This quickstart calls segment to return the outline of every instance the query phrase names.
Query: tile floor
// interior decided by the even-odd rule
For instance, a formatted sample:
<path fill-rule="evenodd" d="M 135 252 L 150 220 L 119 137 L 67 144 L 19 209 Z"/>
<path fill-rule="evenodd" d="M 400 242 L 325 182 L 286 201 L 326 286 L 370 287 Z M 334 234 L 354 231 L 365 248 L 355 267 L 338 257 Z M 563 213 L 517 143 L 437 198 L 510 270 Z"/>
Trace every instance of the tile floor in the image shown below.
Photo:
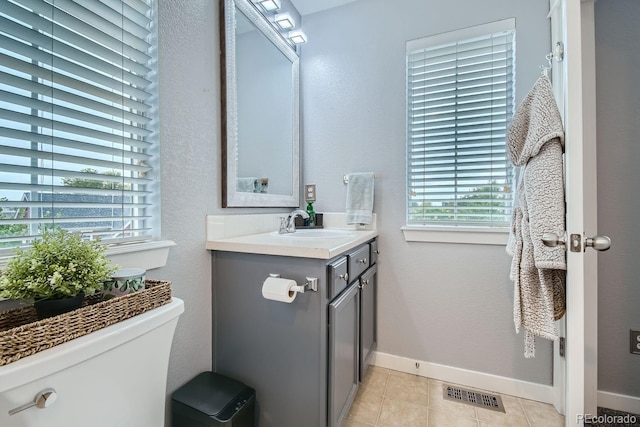
<path fill-rule="evenodd" d="M 396 426 L 403 427 L 558 427 L 564 427 L 564 417 L 556 412 L 552 405 L 501 394 L 506 413 L 480 408 L 471 405 L 443 400 L 443 382 L 375 366 L 371 366 L 359 389 L 349 414 L 342 427 L 365 427 L 369 426 L 386 427 Z M 494 394 L 490 391 L 482 390 Z"/>

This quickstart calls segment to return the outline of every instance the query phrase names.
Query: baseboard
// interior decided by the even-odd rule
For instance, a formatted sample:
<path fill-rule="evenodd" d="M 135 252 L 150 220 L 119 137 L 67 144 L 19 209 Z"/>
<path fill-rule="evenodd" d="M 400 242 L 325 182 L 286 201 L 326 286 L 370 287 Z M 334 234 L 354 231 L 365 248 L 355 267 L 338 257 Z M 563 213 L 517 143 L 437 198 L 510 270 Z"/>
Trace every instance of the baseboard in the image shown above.
<path fill-rule="evenodd" d="M 435 363 L 422 361 L 375 351 L 372 360 L 373 365 L 443 381 L 473 387 L 541 402 L 553 404 L 553 387 L 551 386 L 514 379 Z M 598 406 L 634 414 L 640 414 L 640 398 L 603 391 L 598 391 L 597 397 L 598 401 Z"/>
<path fill-rule="evenodd" d="M 622 411 L 634 414 L 640 414 L 640 398 L 632 396 L 618 394 L 599 390 L 597 396 L 598 406 L 615 410 Z"/>
<path fill-rule="evenodd" d="M 443 381 L 519 397 L 546 403 L 553 403 L 553 386 L 540 384 L 465 369 L 407 358 L 379 352 L 375 352 L 372 361 L 373 365 Z"/>

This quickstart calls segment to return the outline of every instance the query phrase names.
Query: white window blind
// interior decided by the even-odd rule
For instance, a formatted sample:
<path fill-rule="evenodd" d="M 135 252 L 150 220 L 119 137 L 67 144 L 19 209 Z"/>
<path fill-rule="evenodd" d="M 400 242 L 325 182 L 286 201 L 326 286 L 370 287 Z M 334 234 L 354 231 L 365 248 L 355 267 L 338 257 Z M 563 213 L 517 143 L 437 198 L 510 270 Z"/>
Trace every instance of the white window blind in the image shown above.
<path fill-rule="evenodd" d="M 0 248 L 27 244 L 47 227 L 58 226 L 83 233 L 89 238 L 99 238 L 111 242 L 146 240 L 153 236 L 156 209 L 152 168 L 156 137 L 157 99 L 155 77 L 155 52 L 156 10 L 152 0 L 0 0 Z"/>
<path fill-rule="evenodd" d="M 512 205 L 511 193 L 512 171 L 506 149 L 506 130 L 514 109 L 514 55 L 515 33 L 513 19 L 407 42 L 407 168 L 408 174 L 407 225 L 482 226 L 504 227 L 509 224 Z"/>

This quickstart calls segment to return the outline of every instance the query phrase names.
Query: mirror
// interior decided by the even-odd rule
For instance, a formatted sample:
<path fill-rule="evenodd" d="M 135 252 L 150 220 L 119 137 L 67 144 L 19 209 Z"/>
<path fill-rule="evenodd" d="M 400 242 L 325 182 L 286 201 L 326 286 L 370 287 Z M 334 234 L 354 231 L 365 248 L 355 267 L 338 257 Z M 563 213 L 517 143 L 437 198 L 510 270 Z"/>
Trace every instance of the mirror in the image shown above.
<path fill-rule="evenodd" d="M 296 52 L 272 26 L 249 0 L 224 0 L 221 12 L 222 23 L 221 28 L 222 124 L 222 207 L 299 207 L 299 58 Z"/>

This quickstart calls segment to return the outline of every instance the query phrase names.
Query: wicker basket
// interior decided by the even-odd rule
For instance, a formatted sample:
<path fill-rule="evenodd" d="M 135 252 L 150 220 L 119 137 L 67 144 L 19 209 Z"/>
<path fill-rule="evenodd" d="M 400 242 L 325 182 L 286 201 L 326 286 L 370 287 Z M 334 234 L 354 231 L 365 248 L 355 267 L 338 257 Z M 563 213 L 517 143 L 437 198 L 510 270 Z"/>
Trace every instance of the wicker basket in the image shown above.
<path fill-rule="evenodd" d="M 29 306 L 7 310 L 0 313 L 0 366 L 8 364 L 30 355 L 82 336 L 166 304 L 171 301 L 171 281 L 146 280 L 144 290 L 103 301 L 101 294 L 87 297 L 82 307 L 73 311 L 38 321 L 34 307 Z"/>

